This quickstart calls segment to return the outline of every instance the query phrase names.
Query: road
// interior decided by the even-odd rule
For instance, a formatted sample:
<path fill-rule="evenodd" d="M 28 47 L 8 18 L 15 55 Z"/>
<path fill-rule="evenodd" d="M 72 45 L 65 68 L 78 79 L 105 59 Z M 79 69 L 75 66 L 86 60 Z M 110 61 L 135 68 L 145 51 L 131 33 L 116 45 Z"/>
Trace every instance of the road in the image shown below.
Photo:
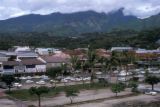
<path fill-rule="evenodd" d="M 98 99 L 109 98 L 115 96 L 115 93 L 113 93 L 109 90 L 111 89 L 100 89 L 98 90 L 88 90 L 82 91 L 77 95 L 79 96 L 75 97 L 73 101 L 76 102 L 80 102 L 94 100 Z M 62 94 L 58 96 L 53 98 L 43 98 L 42 101 L 42 105 L 46 107 L 50 107 L 51 106 L 68 104 L 70 103 L 70 99 L 65 97 L 65 94 L 64 93 L 60 93 Z M 122 95 L 131 94 L 130 89 L 127 89 L 123 92 L 119 93 L 119 95 Z M 39 103 L 36 101 L 30 101 L 30 104 L 36 105 Z"/>
<path fill-rule="evenodd" d="M 159 101 L 160 98 L 160 94 L 156 96 L 146 95 L 142 95 L 129 97 L 120 99 L 116 99 L 108 100 L 101 101 L 89 103 L 81 104 L 75 105 L 77 104 L 70 106 L 72 105 L 64 106 L 67 107 L 113 107 L 113 105 L 124 102 L 135 101 L 141 101 L 148 102 L 155 101 Z"/>

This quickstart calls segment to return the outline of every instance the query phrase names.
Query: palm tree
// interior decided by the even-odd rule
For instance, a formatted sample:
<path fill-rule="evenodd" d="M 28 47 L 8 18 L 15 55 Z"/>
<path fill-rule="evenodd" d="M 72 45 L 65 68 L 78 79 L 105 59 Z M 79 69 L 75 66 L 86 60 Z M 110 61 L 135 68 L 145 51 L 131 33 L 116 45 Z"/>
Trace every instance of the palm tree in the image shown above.
<path fill-rule="evenodd" d="M 89 67 L 89 68 L 91 71 L 91 83 L 93 83 L 93 80 L 95 76 L 94 68 L 96 61 L 96 54 L 94 50 L 89 46 L 88 48 L 87 55 L 87 59 L 88 57 L 87 63 Z"/>
<path fill-rule="evenodd" d="M 109 74 L 110 72 L 110 77 L 111 79 L 112 68 L 113 66 L 117 68 L 118 69 L 119 64 L 121 67 L 121 62 L 119 58 L 118 53 L 113 51 L 111 55 L 111 57 L 108 62 L 109 64 L 108 63 L 108 68 L 110 68 Z M 117 75 L 117 79 L 118 81 L 118 77 Z"/>
<path fill-rule="evenodd" d="M 72 55 L 70 60 L 71 64 L 71 70 L 72 72 L 76 70 L 78 62 L 79 62 L 79 60 L 78 56 L 74 55 Z"/>
<path fill-rule="evenodd" d="M 64 75 L 67 71 L 67 64 L 66 63 L 62 63 L 61 65 L 62 73 L 62 79 L 64 79 Z M 64 82 L 64 86 L 66 86 L 66 82 Z"/>
<path fill-rule="evenodd" d="M 82 83 L 84 86 L 85 83 L 84 78 L 85 66 L 86 63 L 85 62 L 81 62 L 80 64 L 81 68 L 82 78 Z"/>

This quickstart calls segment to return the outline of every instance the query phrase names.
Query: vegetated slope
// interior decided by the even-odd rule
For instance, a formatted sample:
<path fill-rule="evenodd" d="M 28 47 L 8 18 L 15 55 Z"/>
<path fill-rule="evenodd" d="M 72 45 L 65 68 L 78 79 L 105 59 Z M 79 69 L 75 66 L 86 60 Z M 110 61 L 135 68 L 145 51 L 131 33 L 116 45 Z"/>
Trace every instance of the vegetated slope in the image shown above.
<path fill-rule="evenodd" d="M 123 13 L 123 9 L 120 9 L 120 10 L 106 14 L 104 13 L 99 13 L 92 11 L 88 11 L 72 13 L 69 14 L 55 13 L 47 15 L 38 15 L 32 14 L 19 17 L 0 21 L 0 32 L 52 32 L 56 35 L 59 36 L 70 36 L 77 35 L 82 33 L 95 32 L 105 32 L 110 31 L 116 29 L 124 30 L 128 29 L 135 30 L 141 31 L 140 30 L 153 28 L 160 27 L 160 16 L 159 14 L 145 19 L 138 19 L 137 17 L 133 16 L 125 16 Z"/>

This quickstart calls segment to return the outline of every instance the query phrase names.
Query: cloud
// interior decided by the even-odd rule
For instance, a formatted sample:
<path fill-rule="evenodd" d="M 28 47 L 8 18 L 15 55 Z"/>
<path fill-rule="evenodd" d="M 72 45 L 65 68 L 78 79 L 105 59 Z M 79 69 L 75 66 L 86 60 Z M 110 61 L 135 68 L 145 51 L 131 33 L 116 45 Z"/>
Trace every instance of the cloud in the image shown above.
<path fill-rule="evenodd" d="M 123 11 L 125 15 L 132 15 L 136 16 L 140 18 L 145 18 L 156 14 L 160 12 L 160 0 L 0 0 L 0 20 L 2 20 L 6 19 L 23 15 L 28 14 L 44 14 L 42 15 L 49 14 L 55 12 L 69 13 L 81 11 L 92 10 L 99 12 L 104 12 L 106 13 L 117 10 L 121 8 L 125 8 L 124 9 Z"/>

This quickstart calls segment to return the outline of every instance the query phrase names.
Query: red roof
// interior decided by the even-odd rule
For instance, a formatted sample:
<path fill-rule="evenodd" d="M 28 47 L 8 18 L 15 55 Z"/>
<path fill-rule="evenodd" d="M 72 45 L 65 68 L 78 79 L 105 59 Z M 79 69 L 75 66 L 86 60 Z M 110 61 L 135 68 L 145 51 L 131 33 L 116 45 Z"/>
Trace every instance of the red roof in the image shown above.
<path fill-rule="evenodd" d="M 23 59 L 25 60 L 21 60 L 21 63 L 24 65 L 44 65 L 45 63 L 37 59 Z"/>
<path fill-rule="evenodd" d="M 13 66 L 17 66 L 21 63 L 18 61 L 6 61 L 1 63 L 4 65 Z"/>
<path fill-rule="evenodd" d="M 53 55 L 52 56 L 48 55 L 44 56 L 41 56 L 42 59 L 48 63 L 64 63 L 68 61 L 68 59 L 62 57 L 58 57 Z"/>

